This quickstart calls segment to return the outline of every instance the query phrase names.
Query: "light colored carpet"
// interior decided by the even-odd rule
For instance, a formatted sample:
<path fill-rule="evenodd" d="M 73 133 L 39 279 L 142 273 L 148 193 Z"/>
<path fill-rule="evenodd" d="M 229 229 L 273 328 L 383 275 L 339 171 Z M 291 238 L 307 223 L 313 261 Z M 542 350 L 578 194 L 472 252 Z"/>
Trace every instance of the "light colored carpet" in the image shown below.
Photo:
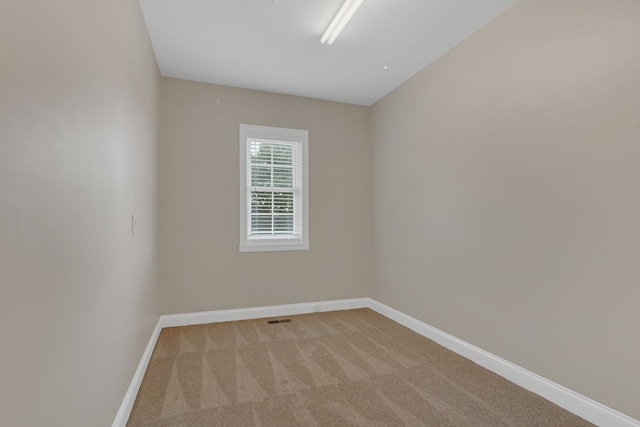
<path fill-rule="evenodd" d="M 127 426 L 453 426 L 591 426 L 588 422 L 388 319 L 368 309 L 290 316 L 291 323 L 269 324 L 266 319 L 242 321 L 163 329 L 153 354 Z"/>

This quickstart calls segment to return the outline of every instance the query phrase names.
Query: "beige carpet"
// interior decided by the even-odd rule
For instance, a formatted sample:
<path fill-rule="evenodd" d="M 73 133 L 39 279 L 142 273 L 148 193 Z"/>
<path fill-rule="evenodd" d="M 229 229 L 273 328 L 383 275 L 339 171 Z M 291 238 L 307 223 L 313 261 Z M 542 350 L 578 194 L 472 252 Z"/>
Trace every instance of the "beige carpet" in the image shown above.
<path fill-rule="evenodd" d="M 455 426 L 590 426 L 584 420 L 486 370 L 404 327 L 368 309 L 291 316 L 289 323 L 269 324 L 266 319 L 222 323 L 163 329 L 137 397 L 128 426 Z"/>

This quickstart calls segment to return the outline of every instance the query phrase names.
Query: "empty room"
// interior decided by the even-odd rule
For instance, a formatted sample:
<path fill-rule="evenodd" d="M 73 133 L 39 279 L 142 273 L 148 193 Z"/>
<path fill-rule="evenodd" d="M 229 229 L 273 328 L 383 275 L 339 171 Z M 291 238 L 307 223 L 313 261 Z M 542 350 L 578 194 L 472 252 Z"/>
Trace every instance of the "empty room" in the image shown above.
<path fill-rule="evenodd" d="M 0 427 L 425 425 L 430 426 L 640 426 L 640 0 L 1 0 L 0 5 Z"/>

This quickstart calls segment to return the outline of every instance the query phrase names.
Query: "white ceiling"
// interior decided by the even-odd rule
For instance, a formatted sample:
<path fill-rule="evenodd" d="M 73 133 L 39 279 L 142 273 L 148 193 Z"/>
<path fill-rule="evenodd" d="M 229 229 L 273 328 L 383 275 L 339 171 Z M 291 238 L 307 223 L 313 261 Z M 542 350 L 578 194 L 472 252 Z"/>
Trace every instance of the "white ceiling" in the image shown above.
<path fill-rule="evenodd" d="M 161 73 L 165 76 L 211 83 L 253 89 L 370 106 L 510 6 L 517 0 L 366 0 L 332 46 L 320 44 L 320 38 L 343 0 L 253 0 L 140 0 Z"/>

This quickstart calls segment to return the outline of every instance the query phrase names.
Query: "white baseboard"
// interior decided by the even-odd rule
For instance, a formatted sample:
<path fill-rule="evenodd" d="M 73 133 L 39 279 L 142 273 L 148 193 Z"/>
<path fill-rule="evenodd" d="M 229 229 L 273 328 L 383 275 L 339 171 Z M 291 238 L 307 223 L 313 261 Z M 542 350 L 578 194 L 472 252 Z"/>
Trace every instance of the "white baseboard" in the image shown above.
<path fill-rule="evenodd" d="M 160 318 L 156 324 L 149 341 L 142 356 L 141 360 L 135 372 L 132 380 L 126 393 L 122 403 L 111 427 L 125 427 L 129 418 L 131 412 L 138 392 L 156 344 L 162 328 Z"/>
<path fill-rule="evenodd" d="M 160 320 L 162 327 L 170 327 L 222 322 L 284 316 L 322 312 L 345 310 L 360 308 L 369 308 L 369 298 L 358 298 L 356 299 L 351 299 L 317 302 L 293 304 L 225 310 L 169 315 L 163 315 Z"/>
<path fill-rule="evenodd" d="M 362 308 L 369 308 L 390 319 L 426 337 L 520 386 L 543 397 L 561 407 L 601 427 L 640 427 L 640 422 L 516 365 L 442 331 L 373 299 L 367 297 L 352 299 L 249 308 L 192 313 L 161 316 L 144 353 L 112 427 L 125 427 L 152 353 L 162 328 L 169 327 L 273 317 Z"/>
<path fill-rule="evenodd" d="M 522 387 L 542 397 L 600 427 L 640 427 L 640 422 L 608 407 L 564 387 L 490 353 L 390 307 L 370 298 L 370 308 L 382 315 L 430 339 L 464 357 Z"/>

